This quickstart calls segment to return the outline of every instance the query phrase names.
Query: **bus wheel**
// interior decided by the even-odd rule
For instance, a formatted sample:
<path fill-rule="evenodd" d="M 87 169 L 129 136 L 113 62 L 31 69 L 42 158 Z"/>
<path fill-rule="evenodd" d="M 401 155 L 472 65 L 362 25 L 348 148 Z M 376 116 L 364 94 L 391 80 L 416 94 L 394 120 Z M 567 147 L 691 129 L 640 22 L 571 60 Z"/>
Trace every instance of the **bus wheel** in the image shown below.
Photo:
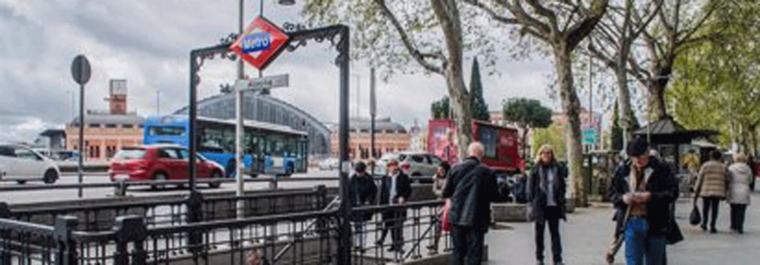
<path fill-rule="evenodd" d="M 229 160 L 225 168 L 226 176 L 230 178 L 234 177 L 236 173 L 235 162 L 234 160 Z"/>
<path fill-rule="evenodd" d="M 293 175 L 294 171 L 294 165 L 292 163 L 288 163 L 286 167 L 285 176 L 289 177 Z"/>

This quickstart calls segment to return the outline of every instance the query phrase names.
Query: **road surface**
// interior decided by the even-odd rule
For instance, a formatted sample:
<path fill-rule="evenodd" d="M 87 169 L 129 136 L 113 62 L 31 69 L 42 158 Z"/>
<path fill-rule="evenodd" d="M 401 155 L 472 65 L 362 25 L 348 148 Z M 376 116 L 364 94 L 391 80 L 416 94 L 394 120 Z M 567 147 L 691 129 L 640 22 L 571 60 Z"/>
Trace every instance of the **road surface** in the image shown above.
<path fill-rule="evenodd" d="M 62 189 L 60 190 L 44 190 L 26 191 L 0 192 L 0 201 L 11 204 L 18 203 L 26 203 L 76 199 L 79 192 L 75 189 Z M 302 188 L 313 187 L 317 185 L 337 186 L 337 181 L 306 181 L 288 182 L 287 179 L 303 179 L 314 178 L 337 177 L 337 171 L 315 171 L 303 174 L 296 174 L 278 183 L 278 188 Z M 153 190 L 148 187 L 131 187 L 128 191 L 128 195 L 139 196 L 149 196 L 173 194 L 186 194 L 188 189 L 184 188 L 167 187 L 167 189 Z M 112 197 L 114 193 L 114 188 L 93 188 L 84 190 L 83 198 L 101 198 Z M 235 191 L 236 187 L 235 183 L 223 183 L 221 187 L 217 189 L 212 189 L 208 188 L 207 184 L 199 183 L 198 186 L 201 192 L 212 191 Z M 89 174 L 84 177 L 84 183 L 107 183 L 111 180 L 104 174 L 99 174 Z M 76 175 L 65 174 L 55 184 L 74 184 L 78 183 L 78 179 Z M 245 183 L 245 190 L 265 189 L 269 187 L 269 183 L 263 182 Z M 9 181 L 11 182 L 0 182 L 0 187 L 27 185 Z M 30 181 L 29 184 L 40 184 L 40 182 L 36 182 Z"/>

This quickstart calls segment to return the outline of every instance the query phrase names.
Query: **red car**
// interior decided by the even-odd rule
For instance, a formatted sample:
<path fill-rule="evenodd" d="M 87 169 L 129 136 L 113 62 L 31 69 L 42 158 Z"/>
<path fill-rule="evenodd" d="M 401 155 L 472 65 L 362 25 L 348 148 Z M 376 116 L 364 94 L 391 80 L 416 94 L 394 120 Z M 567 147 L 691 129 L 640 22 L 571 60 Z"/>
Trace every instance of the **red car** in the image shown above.
<path fill-rule="evenodd" d="M 188 162 L 189 152 L 186 148 L 172 145 L 148 145 L 150 146 L 132 147 L 123 148 L 115 155 L 110 165 L 109 171 L 109 175 L 112 181 L 126 180 L 131 181 L 160 180 L 185 180 L 189 178 Z M 197 166 L 196 170 L 199 178 L 204 178 L 221 179 L 224 175 L 224 168 L 210 160 L 198 155 L 196 162 Z M 210 188 L 215 188 L 219 187 L 221 183 L 217 182 L 209 182 Z"/>

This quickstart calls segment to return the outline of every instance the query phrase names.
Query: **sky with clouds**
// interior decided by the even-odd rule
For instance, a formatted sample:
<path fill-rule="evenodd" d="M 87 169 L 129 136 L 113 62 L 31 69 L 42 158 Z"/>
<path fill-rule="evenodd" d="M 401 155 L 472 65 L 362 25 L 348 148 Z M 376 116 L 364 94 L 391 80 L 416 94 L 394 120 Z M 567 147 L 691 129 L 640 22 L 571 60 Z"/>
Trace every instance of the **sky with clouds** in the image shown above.
<path fill-rule="evenodd" d="M 78 53 L 86 54 L 93 68 L 93 76 L 85 89 L 87 109 L 107 109 L 108 79 L 127 79 L 129 92 L 128 109 L 144 116 L 157 114 L 157 90 L 161 113 L 166 114 L 187 105 L 188 96 L 188 57 L 190 49 L 217 44 L 219 39 L 237 30 L 238 0 L 164 0 L 160 1 L 72 0 L 0 0 L 0 121 L 0 141 L 31 141 L 37 133 L 47 128 L 62 128 L 64 123 L 73 119 L 72 96 L 78 97 L 78 87 L 71 78 L 70 62 Z M 338 69 L 332 63 L 336 54 L 333 49 L 324 44 L 312 43 L 294 53 L 285 52 L 266 70 L 265 75 L 290 73 L 290 87 L 273 90 L 272 94 L 296 105 L 327 122 L 336 121 L 338 114 Z M 408 75 L 396 74 L 387 82 L 378 82 L 378 114 L 410 126 L 415 120 L 424 121 L 428 118 L 430 103 L 445 95 L 445 80 L 441 76 L 420 74 Z M 545 60 L 515 61 L 506 57 L 498 60 L 495 68 L 500 74 L 483 76 L 485 100 L 491 109 L 497 109 L 503 99 L 511 97 L 536 97 L 552 108 L 557 107 L 547 94 L 551 64 Z M 219 84 L 232 83 L 236 75 L 236 64 L 226 60 L 215 59 L 206 63 L 201 73 L 200 99 L 219 93 Z M 352 62 L 351 93 L 351 113 L 355 116 L 358 90 L 360 115 L 368 117 L 369 101 L 369 70 L 364 61 Z M 275 5 L 275 0 L 265 0 L 265 15 L 277 24 L 301 21 L 299 6 L 285 7 Z M 252 20 L 258 13 L 258 1 L 247 0 L 245 5 L 246 21 Z M 470 61 L 465 66 L 469 80 Z M 254 74 L 253 68 L 247 67 L 247 74 Z"/>

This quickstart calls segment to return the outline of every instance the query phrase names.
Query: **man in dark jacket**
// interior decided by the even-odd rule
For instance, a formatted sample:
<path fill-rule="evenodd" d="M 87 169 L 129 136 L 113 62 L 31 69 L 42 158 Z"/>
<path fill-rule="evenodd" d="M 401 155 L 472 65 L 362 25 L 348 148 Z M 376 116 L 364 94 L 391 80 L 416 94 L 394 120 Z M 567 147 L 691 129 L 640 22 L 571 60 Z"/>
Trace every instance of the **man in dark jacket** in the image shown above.
<path fill-rule="evenodd" d="M 362 162 L 357 162 L 355 166 L 355 172 L 350 181 L 350 193 L 349 193 L 353 207 L 359 207 L 363 206 L 374 205 L 375 199 L 377 192 L 377 187 L 372 177 L 366 171 L 366 165 Z M 366 241 L 365 222 L 371 219 L 371 214 L 363 214 L 361 215 L 354 216 L 355 231 L 354 236 L 356 249 L 361 252 L 364 252 L 364 242 Z"/>
<path fill-rule="evenodd" d="M 412 191 L 409 177 L 401 171 L 397 160 L 390 160 L 387 165 L 388 176 L 383 177 L 381 185 L 380 205 L 402 205 L 406 203 Z M 406 217 L 406 210 L 393 210 L 389 211 L 383 211 L 382 216 L 384 224 L 380 238 L 377 242 L 378 245 L 383 245 L 389 229 L 390 230 L 393 242 L 389 250 L 392 252 L 403 252 L 403 223 Z"/>
<path fill-rule="evenodd" d="M 446 186 L 443 193 L 444 198 L 450 199 L 449 222 L 452 228 L 451 235 L 454 249 L 451 264 L 456 265 L 464 265 L 466 259 L 470 265 L 481 264 L 483 253 L 484 238 L 491 221 L 490 203 L 498 199 L 497 182 L 494 172 L 479 162 L 484 155 L 484 146 L 478 142 L 473 142 L 468 148 L 469 156 L 449 172 L 449 181 Z"/>
<path fill-rule="evenodd" d="M 631 159 L 617 168 L 609 190 L 609 196 L 616 209 L 617 231 L 623 231 L 625 246 L 625 256 L 628 265 L 660 265 L 665 264 L 666 248 L 666 237 L 672 220 L 670 206 L 678 197 L 678 182 L 667 165 L 648 154 L 648 144 L 643 138 L 636 138 L 631 142 L 626 151 Z"/>

